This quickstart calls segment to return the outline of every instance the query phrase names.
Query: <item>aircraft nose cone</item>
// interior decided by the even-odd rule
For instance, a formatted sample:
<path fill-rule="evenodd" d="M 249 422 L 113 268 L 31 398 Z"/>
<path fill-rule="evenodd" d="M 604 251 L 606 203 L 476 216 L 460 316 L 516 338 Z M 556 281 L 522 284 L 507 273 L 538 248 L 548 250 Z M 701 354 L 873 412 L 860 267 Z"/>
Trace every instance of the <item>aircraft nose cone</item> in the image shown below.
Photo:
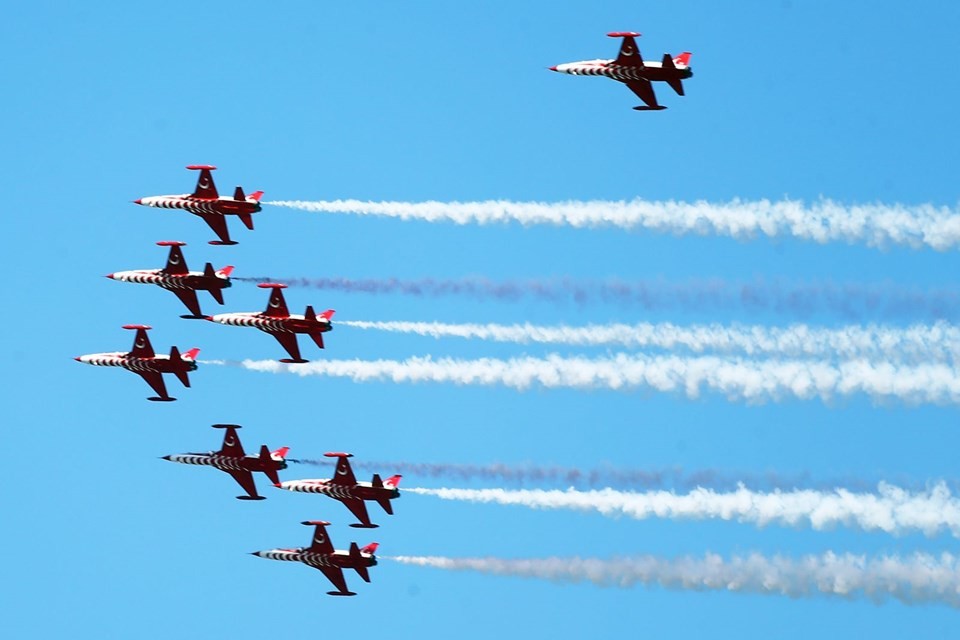
<path fill-rule="evenodd" d="M 161 459 L 165 460 L 170 461 L 171 457 L 170 455 L 165 455 L 167 456 L 162 456 Z"/>
<path fill-rule="evenodd" d="M 137 199 L 133 201 L 132 202 L 136 204 L 141 205 L 142 204 L 141 199 L 137 198 L 139 199 Z"/>
<path fill-rule="evenodd" d="M 259 551 L 257 552 L 251 552 L 248 554 L 255 556 L 260 557 L 260 553 Z"/>
<path fill-rule="evenodd" d="M 558 71 L 557 66 L 553 66 L 549 67 L 549 70 L 554 71 Z"/>
<path fill-rule="evenodd" d="M 105 277 L 110 279 L 114 279 L 114 275 L 112 272 L 111 274 L 107 274 Z"/>
<path fill-rule="evenodd" d="M 82 362 L 81 357 L 74 357 L 75 361 Z"/>

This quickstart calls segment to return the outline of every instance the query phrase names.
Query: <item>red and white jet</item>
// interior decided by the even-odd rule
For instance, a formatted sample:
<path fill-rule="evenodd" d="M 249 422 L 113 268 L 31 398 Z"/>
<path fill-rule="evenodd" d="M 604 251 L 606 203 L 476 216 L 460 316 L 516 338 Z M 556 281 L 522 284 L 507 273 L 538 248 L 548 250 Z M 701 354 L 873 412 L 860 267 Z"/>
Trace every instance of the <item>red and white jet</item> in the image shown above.
<path fill-rule="evenodd" d="M 221 450 L 205 453 L 189 453 L 163 456 L 164 460 L 187 464 L 210 466 L 229 473 L 248 495 L 236 497 L 242 500 L 261 500 L 265 498 L 258 495 L 252 472 L 263 472 L 275 486 L 279 483 L 278 471 L 288 467 L 284 459 L 290 447 L 282 447 L 272 452 L 263 444 L 258 455 L 246 455 L 236 430 L 242 427 L 238 425 L 214 424 L 213 428 L 226 429 Z"/>
<path fill-rule="evenodd" d="M 625 83 L 646 105 L 634 107 L 638 111 L 666 109 L 658 103 L 651 81 L 664 81 L 680 95 L 684 95 L 682 80 L 692 77 L 693 73 L 689 65 L 691 52 L 683 52 L 675 58 L 666 53 L 660 62 L 644 61 L 634 39 L 642 34 L 634 32 L 610 32 L 608 37 L 623 37 L 618 56 L 614 61 L 601 59 L 567 63 L 549 67 L 553 71 L 574 75 L 603 76 Z"/>
<path fill-rule="evenodd" d="M 230 275 L 234 267 L 229 265 L 215 271 L 212 264 L 207 262 L 203 272 L 193 272 L 189 271 L 180 247 L 186 244 L 178 241 L 159 241 L 157 245 L 170 247 L 166 266 L 162 269 L 121 271 L 109 274 L 105 277 L 119 281 L 157 285 L 174 293 L 193 315 L 183 315 L 182 318 L 202 319 L 206 317 L 201 311 L 196 292 L 200 290 L 208 291 L 220 305 L 224 304 L 222 289 L 231 287 Z"/>
<path fill-rule="evenodd" d="M 182 209 L 201 217 L 218 236 L 219 240 L 209 241 L 214 245 L 233 245 L 238 243 L 230 239 L 225 215 L 237 215 L 248 229 L 253 230 L 252 214 L 261 211 L 260 200 L 264 191 L 256 191 L 247 197 L 240 185 L 236 187 L 233 197 L 220 196 L 214 184 L 211 172 L 217 168 L 211 165 L 188 165 L 187 169 L 200 171 L 198 182 L 193 194 L 153 196 L 136 199 L 134 203 L 146 206 L 173 209 Z"/>
<path fill-rule="evenodd" d="M 132 350 L 128 352 L 109 352 L 83 355 L 75 358 L 77 361 L 97 366 L 118 366 L 139 374 L 159 396 L 147 398 L 152 401 L 173 401 L 177 399 L 168 395 L 162 374 L 173 373 L 185 387 L 190 387 L 188 372 L 197 370 L 196 357 L 201 350 L 194 348 L 181 355 L 176 346 L 171 347 L 170 355 L 156 355 L 146 332 L 152 327 L 144 325 L 124 325 L 123 329 L 137 330 Z"/>
<path fill-rule="evenodd" d="M 358 547 L 356 542 L 352 542 L 348 551 L 335 550 L 327 535 L 326 528 L 330 523 L 325 521 L 306 521 L 301 524 L 315 526 L 315 532 L 310 546 L 291 549 L 277 549 L 253 552 L 251 555 L 274 560 L 287 561 L 297 561 L 320 570 L 338 590 L 327 592 L 331 596 L 352 596 L 356 594 L 347 589 L 342 569 L 354 569 L 365 582 L 371 582 L 367 569 L 377 564 L 375 553 L 379 543 L 374 542 L 362 548 Z"/>
<path fill-rule="evenodd" d="M 364 501 L 376 501 L 388 515 L 394 515 L 390 501 L 400 497 L 398 486 L 402 475 L 394 475 L 383 482 L 378 474 L 374 474 L 371 482 L 357 482 L 348 460 L 353 455 L 348 453 L 325 453 L 324 456 L 339 458 L 333 478 L 328 480 L 319 479 L 286 481 L 275 485 L 279 488 L 295 491 L 327 495 L 344 503 L 348 508 L 362 523 L 349 526 L 361 528 L 375 528 L 379 525 L 371 523 Z"/>
<path fill-rule="evenodd" d="M 286 285 L 274 283 L 260 283 L 259 288 L 272 289 L 267 306 L 264 312 L 242 312 L 221 314 L 207 317 L 206 319 L 226 325 L 255 327 L 273 336 L 289 354 L 290 358 L 280 359 L 285 363 L 304 363 L 309 362 L 301 357 L 296 334 L 308 334 L 320 349 L 324 349 L 323 333 L 332 330 L 331 318 L 336 311 L 329 309 L 317 316 L 312 306 L 308 305 L 303 315 L 290 314 L 282 292 Z"/>

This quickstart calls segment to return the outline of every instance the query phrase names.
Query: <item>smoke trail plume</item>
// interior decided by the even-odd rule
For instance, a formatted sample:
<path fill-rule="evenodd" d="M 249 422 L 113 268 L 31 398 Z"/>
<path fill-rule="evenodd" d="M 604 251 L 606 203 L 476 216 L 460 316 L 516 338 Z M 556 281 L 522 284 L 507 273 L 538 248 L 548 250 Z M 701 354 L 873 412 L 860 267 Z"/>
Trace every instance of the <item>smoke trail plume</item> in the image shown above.
<path fill-rule="evenodd" d="M 447 358 L 415 357 L 404 360 L 332 360 L 292 365 L 271 361 L 243 360 L 241 366 L 250 370 L 272 373 L 292 373 L 302 376 L 317 375 L 348 378 L 356 382 L 384 381 L 398 383 L 430 382 L 463 385 L 504 386 L 522 391 L 533 387 L 626 390 L 641 389 L 679 393 L 694 399 L 704 390 L 722 393 L 729 399 L 753 402 L 775 401 L 787 398 L 830 400 L 855 394 L 864 394 L 876 400 L 897 399 L 912 403 L 960 403 L 960 377 L 955 369 L 943 364 L 927 364 L 911 366 L 855 360 L 834 364 L 818 361 L 722 359 L 715 357 L 689 358 L 619 354 L 611 357 L 595 359 L 551 355 L 545 358 L 522 357 L 505 360 L 488 358 L 469 360 Z"/>
<path fill-rule="evenodd" d="M 234 277 L 235 282 L 277 282 L 289 285 L 349 293 L 396 294 L 420 297 L 464 296 L 474 299 L 514 302 L 530 299 L 560 304 L 610 304 L 653 311 L 681 311 L 701 313 L 727 311 L 786 314 L 799 317 L 828 313 L 855 320 L 865 317 L 943 319 L 948 320 L 960 318 L 960 287 L 921 289 L 890 283 L 867 284 L 822 282 L 792 283 L 778 280 L 747 282 L 729 282 L 717 279 L 672 283 L 660 280 L 638 281 L 604 280 L 584 280 L 565 278 L 494 281 L 478 277 L 455 279 L 342 278 L 278 278 L 258 276 L 254 277 Z"/>
<path fill-rule="evenodd" d="M 404 564 L 458 571 L 473 571 L 497 575 L 544 579 L 559 583 L 590 583 L 603 587 L 629 588 L 638 585 L 656 585 L 670 589 L 702 591 L 728 591 L 766 595 L 784 595 L 795 598 L 825 596 L 849 599 L 867 598 L 879 604 L 892 597 L 906 604 L 941 604 L 960 608 L 960 564 L 957 557 L 947 553 L 936 556 L 920 553 L 902 558 L 895 556 L 870 557 L 829 552 L 821 556 L 809 555 L 794 559 L 780 556 L 767 557 L 757 553 L 725 559 L 711 552 L 701 557 L 682 557 L 671 559 L 649 556 L 602 559 L 571 557 L 555 557 L 535 559 L 471 558 L 452 558 L 429 556 L 399 556 L 387 558 Z"/>
<path fill-rule="evenodd" d="M 881 484 L 876 493 L 855 493 L 842 488 L 828 492 L 809 490 L 761 493 L 741 487 L 734 492 L 722 493 L 701 487 L 683 495 L 665 491 L 633 493 L 607 489 L 590 491 L 530 489 L 526 490 L 445 488 L 441 489 L 407 488 L 408 492 L 450 500 L 523 506 L 536 509 L 567 509 L 597 512 L 610 517 L 689 519 L 723 519 L 759 525 L 809 526 L 816 530 L 845 526 L 897 535 L 917 531 L 933 537 L 945 530 L 960 538 L 960 503 L 942 483 L 923 493 L 912 493 L 893 485 Z"/>
<path fill-rule="evenodd" d="M 609 466 L 580 469 L 581 468 L 522 463 L 465 464 L 461 463 L 428 463 L 401 461 L 371 461 L 354 459 L 351 463 L 356 470 L 372 473 L 400 473 L 411 479 L 453 479 L 464 482 L 484 481 L 510 485 L 514 487 L 554 485 L 579 488 L 660 489 L 688 491 L 695 488 L 708 487 L 717 490 L 734 490 L 741 486 L 757 491 L 807 488 L 828 491 L 841 487 L 851 490 L 867 492 L 876 488 L 881 480 L 859 476 L 816 478 L 807 472 L 790 473 L 781 471 L 751 472 L 737 472 L 705 468 L 686 471 L 679 467 L 657 468 L 620 468 Z M 895 484 L 909 490 L 922 491 L 931 483 L 898 475 Z M 286 462 L 333 468 L 336 464 L 329 459 L 287 458 Z M 956 480 L 937 480 L 960 492 L 960 484 Z"/>
<path fill-rule="evenodd" d="M 540 326 L 529 324 L 453 324 L 434 322 L 407 322 L 339 321 L 340 325 L 352 327 L 433 337 L 454 337 L 523 344 L 559 344 L 575 346 L 594 346 L 613 345 L 636 348 L 683 349 L 695 352 L 741 353 L 748 356 L 774 355 L 782 357 L 812 357 L 844 359 L 861 358 L 909 362 L 931 361 L 952 363 L 960 359 L 960 328 L 942 322 L 931 325 L 916 325 L 903 329 L 892 327 L 850 325 L 835 329 L 795 325 L 786 327 L 705 325 L 682 326 L 669 323 L 653 324 L 649 323 L 572 326 Z"/>
<path fill-rule="evenodd" d="M 346 213 L 432 222 L 449 222 L 461 225 L 516 222 L 526 225 L 546 225 L 597 228 L 646 229 L 679 235 L 714 235 L 744 240 L 762 236 L 773 238 L 786 236 L 821 243 L 834 242 L 861 243 L 875 247 L 897 245 L 946 251 L 960 246 L 960 215 L 954 210 L 929 204 L 914 206 L 876 204 L 847 206 L 825 199 L 807 206 L 801 201 L 733 201 L 726 203 L 660 201 L 570 201 L 554 203 L 497 201 L 463 202 L 374 202 L 355 200 L 318 201 L 274 201 L 266 204 L 322 213 Z"/>

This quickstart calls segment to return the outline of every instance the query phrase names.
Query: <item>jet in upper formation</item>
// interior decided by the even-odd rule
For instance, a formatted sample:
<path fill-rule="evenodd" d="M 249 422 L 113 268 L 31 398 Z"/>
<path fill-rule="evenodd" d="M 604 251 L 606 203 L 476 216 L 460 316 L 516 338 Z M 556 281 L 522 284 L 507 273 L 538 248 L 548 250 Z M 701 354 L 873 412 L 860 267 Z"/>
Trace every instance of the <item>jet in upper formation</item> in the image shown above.
<path fill-rule="evenodd" d="M 154 284 L 173 292 L 193 315 L 183 315 L 182 318 L 204 319 L 206 315 L 202 314 L 196 292 L 200 290 L 208 291 L 220 305 L 224 304 L 222 289 L 231 287 L 230 275 L 234 266 L 226 266 L 216 271 L 209 261 L 202 272 L 193 272 L 189 271 L 181 249 L 186 244 L 178 241 L 159 241 L 157 245 L 170 247 L 166 265 L 163 269 L 119 271 L 105 277 L 125 282 Z"/>
<path fill-rule="evenodd" d="M 396 474 L 383 482 L 378 474 L 374 474 L 371 482 L 358 482 L 347 459 L 353 455 L 348 453 L 325 453 L 325 457 L 334 457 L 338 459 L 334 477 L 328 480 L 321 479 L 285 481 L 275 486 L 288 490 L 327 495 L 344 503 L 348 508 L 362 523 L 349 526 L 361 528 L 374 528 L 379 525 L 371 523 L 364 501 L 376 501 L 386 513 L 392 515 L 393 511 L 390 501 L 401 496 L 398 487 L 401 476 Z"/>
<path fill-rule="evenodd" d="M 288 467 L 284 459 L 290 447 L 282 447 L 272 452 L 263 444 L 258 455 L 246 455 L 237 433 L 240 425 L 214 424 L 214 428 L 227 429 L 220 450 L 207 453 L 191 453 L 167 455 L 163 459 L 179 463 L 210 466 L 229 473 L 248 495 L 236 497 L 242 500 L 261 500 L 265 498 L 258 494 L 252 472 L 263 472 L 275 486 L 279 484 L 278 471 Z"/>
<path fill-rule="evenodd" d="M 637 111 L 660 110 L 667 108 L 658 103 L 652 84 L 653 80 L 665 82 L 679 95 L 684 96 L 682 80 L 692 77 L 693 73 L 689 65 L 691 52 L 684 52 L 674 58 L 665 53 L 661 62 L 643 61 L 635 40 L 641 34 L 634 32 L 610 32 L 608 37 L 623 38 L 617 59 L 611 60 L 600 59 L 568 63 L 553 66 L 549 70 L 573 75 L 604 76 L 625 83 L 646 105 L 634 107 Z"/>
<path fill-rule="evenodd" d="M 263 558 L 284 561 L 297 561 L 320 570 L 338 590 L 327 592 L 333 596 L 352 596 L 357 594 L 348 590 L 343 573 L 343 569 L 354 569 L 365 582 L 370 582 L 368 568 L 377 564 L 375 553 L 379 543 L 374 542 L 362 548 L 358 547 L 356 542 L 352 542 L 348 551 L 335 550 L 327 535 L 326 528 L 330 523 L 325 521 L 306 521 L 301 524 L 315 526 L 315 532 L 310 546 L 297 548 L 258 551 L 251 554 Z"/>
<path fill-rule="evenodd" d="M 245 312 L 217 314 L 206 319 L 226 325 L 255 327 L 273 336 L 291 357 L 279 360 L 285 363 L 302 363 L 309 362 L 301 357 L 296 334 L 308 334 L 320 349 L 324 349 L 323 333 L 332 330 L 331 319 L 335 311 L 330 309 L 317 316 L 312 306 L 308 305 L 303 315 L 290 314 L 282 292 L 286 285 L 274 283 L 260 283 L 259 288 L 272 289 L 267 306 L 263 312 Z"/>
<path fill-rule="evenodd" d="M 152 401 L 173 401 L 177 399 L 168 395 L 162 374 L 173 373 L 185 387 L 190 387 L 188 372 L 197 370 L 196 357 L 201 350 L 194 348 L 181 355 L 176 346 L 171 347 L 170 355 L 156 355 L 149 340 L 147 332 L 151 327 L 144 325 L 124 325 L 123 329 L 136 330 L 133 349 L 129 352 L 109 352 L 83 355 L 75 358 L 77 361 L 97 366 L 118 366 L 138 374 L 147 382 L 158 396 L 147 398 Z"/>
<path fill-rule="evenodd" d="M 233 245 L 238 243 L 230 239 L 225 216 L 236 215 L 248 229 L 253 230 L 252 214 L 261 211 L 260 200 L 264 191 L 256 191 L 247 197 L 240 185 L 236 187 L 233 197 L 220 196 L 215 186 L 211 172 L 217 168 L 211 165 L 188 165 L 187 169 L 201 171 L 193 194 L 153 196 L 136 199 L 134 203 L 146 206 L 173 209 L 182 209 L 201 217 L 216 234 L 220 240 L 209 241 L 214 245 Z"/>

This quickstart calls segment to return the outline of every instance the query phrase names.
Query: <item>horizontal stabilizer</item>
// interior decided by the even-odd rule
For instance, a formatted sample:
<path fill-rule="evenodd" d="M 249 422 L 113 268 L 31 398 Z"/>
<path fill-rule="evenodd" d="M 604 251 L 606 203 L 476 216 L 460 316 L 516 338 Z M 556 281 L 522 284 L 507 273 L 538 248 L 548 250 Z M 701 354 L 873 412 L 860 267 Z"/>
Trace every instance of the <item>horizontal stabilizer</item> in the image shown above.
<path fill-rule="evenodd" d="M 237 215 L 245 226 L 250 230 L 254 229 L 252 217 L 250 213 L 238 213 Z"/>
<path fill-rule="evenodd" d="M 382 499 L 377 499 L 378 504 L 382 507 L 387 514 L 393 515 L 393 511 L 392 506 L 390 500 L 385 498 L 380 498 Z"/>
<path fill-rule="evenodd" d="M 262 445 L 260 449 L 258 459 L 261 464 L 262 470 L 269 479 L 274 485 L 278 485 L 280 483 L 276 467 L 276 463 L 273 458 L 271 453 L 266 445 Z"/>

